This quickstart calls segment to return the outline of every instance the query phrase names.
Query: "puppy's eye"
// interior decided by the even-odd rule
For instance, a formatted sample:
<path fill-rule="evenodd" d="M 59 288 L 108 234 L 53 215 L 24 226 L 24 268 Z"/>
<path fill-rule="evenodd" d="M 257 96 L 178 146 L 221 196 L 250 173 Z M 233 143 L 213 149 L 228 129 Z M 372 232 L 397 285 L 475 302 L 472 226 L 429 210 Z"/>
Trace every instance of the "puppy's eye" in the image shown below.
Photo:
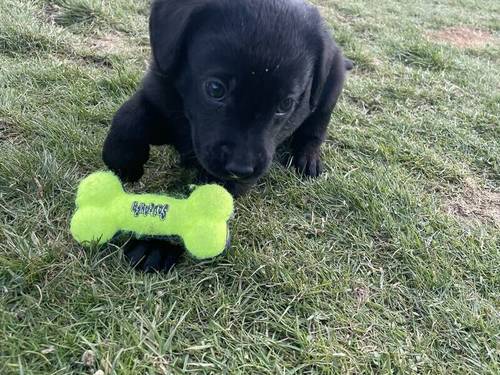
<path fill-rule="evenodd" d="M 277 109 L 277 114 L 280 115 L 284 115 L 290 112 L 292 109 L 294 105 L 294 100 L 291 98 L 287 98 L 280 102 Z"/>
<path fill-rule="evenodd" d="M 206 82 L 205 83 L 205 90 L 207 95 L 211 98 L 217 100 L 222 100 L 226 95 L 227 90 L 225 86 L 221 81 L 212 79 Z"/>

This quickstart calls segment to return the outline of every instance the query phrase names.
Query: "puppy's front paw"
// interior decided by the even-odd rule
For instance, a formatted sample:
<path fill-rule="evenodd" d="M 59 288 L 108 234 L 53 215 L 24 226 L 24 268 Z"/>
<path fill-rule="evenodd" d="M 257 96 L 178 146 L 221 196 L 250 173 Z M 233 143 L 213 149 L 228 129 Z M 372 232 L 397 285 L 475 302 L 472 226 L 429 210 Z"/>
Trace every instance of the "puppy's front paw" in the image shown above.
<path fill-rule="evenodd" d="M 110 153 L 104 150 L 103 155 L 103 160 L 108 168 L 112 171 L 124 182 L 136 182 L 143 176 L 144 172 L 143 162 L 134 161 L 130 160 L 130 157 L 121 157 L 115 153 Z"/>
<path fill-rule="evenodd" d="M 124 253 L 126 258 L 135 269 L 146 272 L 168 272 L 179 260 L 184 251 L 183 247 L 181 245 L 159 240 L 132 240 L 125 246 Z"/>
<path fill-rule="evenodd" d="M 111 168 L 123 182 L 136 182 L 140 180 L 144 173 L 144 169 L 142 165 L 134 167 L 132 166 L 123 167 L 119 168 Z"/>
<path fill-rule="evenodd" d="M 321 174 L 323 169 L 319 150 L 313 150 L 311 151 L 299 152 L 294 155 L 293 162 L 295 167 L 299 173 L 305 176 L 310 177 L 317 177 Z"/>
<path fill-rule="evenodd" d="M 119 142 L 111 134 L 106 140 L 102 153 L 103 160 L 107 167 L 111 170 L 124 182 L 136 182 L 144 175 L 144 165 L 149 158 L 149 145 L 130 142 Z"/>

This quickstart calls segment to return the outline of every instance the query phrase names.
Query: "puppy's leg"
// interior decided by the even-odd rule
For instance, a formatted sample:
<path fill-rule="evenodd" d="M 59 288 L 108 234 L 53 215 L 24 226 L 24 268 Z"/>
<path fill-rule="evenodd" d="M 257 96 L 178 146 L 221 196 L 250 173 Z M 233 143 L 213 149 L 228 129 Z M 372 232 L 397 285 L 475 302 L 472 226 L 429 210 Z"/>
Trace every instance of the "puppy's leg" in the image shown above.
<path fill-rule="evenodd" d="M 118 175 L 123 181 L 138 181 L 144 173 L 143 167 L 149 157 L 150 144 L 165 144 L 170 142 L 172 128 L 166 126 L 167 122 L 147 100 L 140 90 L 119 109 L 113 120 L 111 129 L 104 144 L 103 153 L 103 159 L 106 165 Z M 148 272 L 157 271 L 168 271 L 178 262 L 184 250 L 182 246 L 159 240 L 131 240 L 124 249 L 125 256 L 130 263 L 137 269 Z"/>
<path fill-rule="evenodd" d="M 153 135 L 157 138 L 154 132 L 155 126 L 161 116 L 157 112 L 154 108 L 146 99 L 140 90 L 135 95 L 126 102 L 118 111 L 113 119 L 111 128 L 105 141 L 103 151 L 103 159 L 106 165 L 119 176 L 122 180 L 134 182 L 140 179 L 144 172 L 143 166 L 149 158 L 150 144 L 157 142 L 152 142 Z"/>
<path fill-rule="evenodd" d="M 292 151 L 295 167 L 302 173 L 307 176 L 316 177 L 320 175 L 322 171 L 322 166 L 320 156 L 320 147 L 326 138 L 328 125 L 333 111 L 344 86 L 346 71 L 352 69 L 352 64 L 347 61 L 339 51 L 336 51 L 331 62 L 325 61 L 326 64 L 330 64 L 329 72 L 321 89 L 321 93 L 314 109 L 310 115 L 298 129 L 294 134 L 292 138 Z"/>
<path fill-rule="evenodd" d="M 320 155 L 320 150 L 322 143 L 326 140 L 327 130 L 332 114 L 343 88 L 345 78 L 346 70 L 349 64 L 345 61 L 341 54 L 337 54 L 325 84 L 323 90 L 318 106 L 298 129 L 294 134 L 292 138 L 292 152 L 295 166 L 297 170 L 307 176 L 316 177 L 322 173 L 322 165 Z"/>
<path fill-rule="evenodd" d="M 306 176 L 315 177 L 319 176 L 322 172 L 322 166 L 320 154 L 320 148 L 326 137 L 327 129 L 331 116 L 331 111 L 329 112 L 315 112 L 307 119 L 295 133 L 292 140 L 292 147 L 293 161 L 295 166 L 298 171 Z"/>

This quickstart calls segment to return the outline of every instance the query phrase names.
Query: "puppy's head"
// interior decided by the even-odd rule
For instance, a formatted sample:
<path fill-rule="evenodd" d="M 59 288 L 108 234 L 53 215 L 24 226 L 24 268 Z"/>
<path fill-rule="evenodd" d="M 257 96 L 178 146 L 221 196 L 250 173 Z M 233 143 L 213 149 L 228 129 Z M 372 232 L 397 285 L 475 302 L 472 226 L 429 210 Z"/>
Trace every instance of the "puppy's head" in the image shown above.
<path fill-rule="evenodd" d="M 276 147 L 294 132 L 317 106 L 336 51 L 335 45 L 322 26 L 318 12 L 300 0 L 261 0 L 245 1 L 223 0 L 159 0 L 153 4 L 150 27 L 155 68 L 174 84 L 183 102 L 185 114 L 190 122 L 193 146 L 198 160 L 207 171 L 219 178 L 252 181 L 261 176 L 270 166 Z"/>

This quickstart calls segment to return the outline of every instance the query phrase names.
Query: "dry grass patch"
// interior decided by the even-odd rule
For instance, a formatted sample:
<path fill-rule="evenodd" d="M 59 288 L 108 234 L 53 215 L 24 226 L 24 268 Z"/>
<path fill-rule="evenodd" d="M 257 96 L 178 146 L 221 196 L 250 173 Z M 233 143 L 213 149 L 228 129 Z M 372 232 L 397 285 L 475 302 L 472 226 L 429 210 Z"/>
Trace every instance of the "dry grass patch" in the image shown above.
<path fill-rule="evenodd" d="M 10 123 L 7 122 L 0 119 L 0 143 L 5 143 L 3 142 L 14 144 L 19 144 L 20 142 L 20 135 L 15 131 L 14 127 L 15 126 Z"/>
<path fill-rule="evenodd" d="M 446 205 L 446 211 L 453 216 L 468 222 L 492 223 L 500 227 L 500 192 L 496 191 L 492 191 L 478 186 L 478 184 L 474 181 L 468 178 L 462 191 L 457 195 L 450 197 Z"/>
<path fill-rule="evenodd" d="M 48 3 L 44 5 L 42 10 L 43 14 L 42 16 L 44 20 L 53 25 L 56 25 L 56 20 L 61 11 L 61 7 L 55 4 L 51 3 Z"/>
<path fill-rule="evenodd" d="M 488 31 L 466 27 L 451 27 L 443 29 L 428 32 L 427 35 L 431 41 L 447 43 L 459 48 L 480 48 L 497 42 L 493 34 Z"/>
<path fill-rule="evenodd" d="M 129 50 L 130 48 L 127 44 L 122 35 L 118 33 L 110 33 L 105 35 L 94 38 L 89 41 L 90 48 L 94 51 L 99 53 L 110 54 L 115 54 L 123 52 Z"/>

